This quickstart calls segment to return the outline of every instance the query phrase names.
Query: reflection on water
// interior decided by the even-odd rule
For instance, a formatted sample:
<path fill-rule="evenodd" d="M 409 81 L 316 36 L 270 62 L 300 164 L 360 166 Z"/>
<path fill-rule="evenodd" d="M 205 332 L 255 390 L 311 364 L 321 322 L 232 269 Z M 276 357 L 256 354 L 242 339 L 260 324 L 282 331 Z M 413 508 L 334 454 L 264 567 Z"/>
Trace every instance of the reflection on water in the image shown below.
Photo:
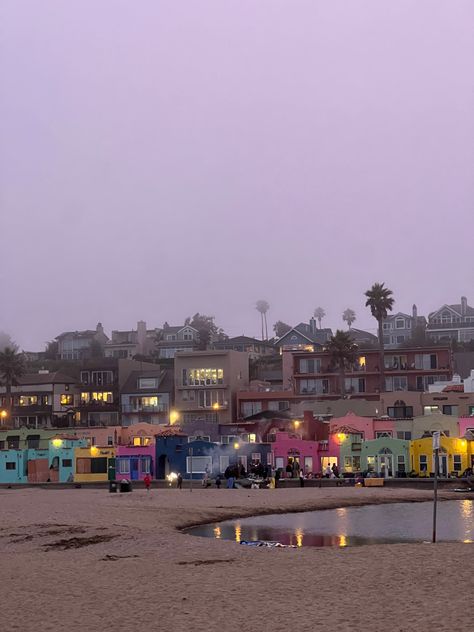
<path fill-rule="evenodd" d="M 431 537 L 432 521 L 432 502 L 404 503 L 349 508 L 294 514 L 284 514 L 264 516 L 224 522 L 212 525 L 205 525 L 187 530 L 194 535 L 234 540 L 239 543 L 243 540 L 258 540 L 277 541 L 283 544 L 292 544 L 298 547 L 309 546 L 323 547 L 328 546 L 344 547 L 364 544 L 429 541 Z M 474 505 L 472 500 L 441 502 L 438 507 L 437 541 L 456 541 L 471 543 L 474 539 Z"/>

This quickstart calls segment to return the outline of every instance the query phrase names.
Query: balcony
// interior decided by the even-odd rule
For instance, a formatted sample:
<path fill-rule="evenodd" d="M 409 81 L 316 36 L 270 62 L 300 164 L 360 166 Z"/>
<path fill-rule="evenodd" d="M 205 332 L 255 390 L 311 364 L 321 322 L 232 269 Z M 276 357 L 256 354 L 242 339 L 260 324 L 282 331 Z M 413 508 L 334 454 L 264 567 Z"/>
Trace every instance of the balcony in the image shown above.
<path fill-rule="evenodd" d="M 95 400 L 89 401 L 82 400 L 78 407 L 80 411 L 115 411 L 118 409 L 119 405 L 115 403 L 105 402 L 99 400 Z"/>
<path fill-rule="evenodd" d="M 140 405 L 126 404 L 122 406 L 122 412 L 125 413 L 168 413 L 168 407 L 166 404 L 154 405 Z"/>
<path fill-rule="evenodd" d="M 18 416 L 22 416 L 38 414 L 52 414 L 52 405 L 38 404 L 26 406 L 15 405 L 13 408 L 13 415 Z"/>

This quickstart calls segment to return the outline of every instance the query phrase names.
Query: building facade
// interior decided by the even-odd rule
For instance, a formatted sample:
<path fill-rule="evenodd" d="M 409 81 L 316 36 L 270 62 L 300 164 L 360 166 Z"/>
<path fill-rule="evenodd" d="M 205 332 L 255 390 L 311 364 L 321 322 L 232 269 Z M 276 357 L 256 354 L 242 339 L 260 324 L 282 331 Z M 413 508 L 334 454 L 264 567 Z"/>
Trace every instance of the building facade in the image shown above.
<path fill-rule="evenodd" d="M 87 330 L 71 332 L 65 332 L 56 337 L 58 345 L 58 357 L 62 360 L 79 360 L 88 359 L 93 352 L 94 344 L 98 345 L 98 348 L 103 350 L 108 338 L 104 331 L 102 324 L 98 323 L 95 330 Z"/>
<path fill-rule="evenodd" d="M 437 341 L 450 340 L 454 340 L 458 342 L 468 342 L 474 339 L 474 308 L 468 305 L 466 297 L 461 297 L 460 304 L 445 305 L 428 315 L 427 335 L 431 338 Z"/>
<path fill-rule="evenodd" d="M 425 330 L 426 326 L 426 317 L 419 317 L 416 305 L 413 306 L 411 315 L 400 312 L 388 315 L 383 322 L 383 339 L 385 349 L 394 349 L 406 343 L 411 340 L 416 331 Z"/>

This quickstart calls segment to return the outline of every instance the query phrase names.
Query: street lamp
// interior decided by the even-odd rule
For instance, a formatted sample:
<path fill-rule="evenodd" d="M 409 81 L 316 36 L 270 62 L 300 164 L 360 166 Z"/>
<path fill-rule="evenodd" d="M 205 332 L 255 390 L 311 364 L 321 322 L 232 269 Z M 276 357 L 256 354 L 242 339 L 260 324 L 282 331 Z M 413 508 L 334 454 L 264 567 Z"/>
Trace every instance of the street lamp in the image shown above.
<path fill-rule="evenodd" d="M 169 417 L 169 421 L 170 425 L 173 425 L 177 423 L 179 419 L 179 412 L 176 411 L 171 409 Z"/>

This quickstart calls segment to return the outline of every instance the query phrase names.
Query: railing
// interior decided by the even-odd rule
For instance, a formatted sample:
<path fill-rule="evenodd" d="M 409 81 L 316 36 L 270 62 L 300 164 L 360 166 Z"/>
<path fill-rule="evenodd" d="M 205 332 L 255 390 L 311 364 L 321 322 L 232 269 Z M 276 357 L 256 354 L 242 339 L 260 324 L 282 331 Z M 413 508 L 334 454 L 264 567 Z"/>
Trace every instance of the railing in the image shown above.
<path fill-rule="evenodd" d="M 122 406 L 122 412 L 125 413 L 168 413 L 168 406 L 164 404 L 156 405 L 139 405 L 127 404 Z"/>
<path fill-rule="evenodd" d="M 16 405 L 13 408 L 13 415 L 20 416 L 37 413 L 52 413 L 52 405 L 37 404 L 35 405 L 22 405 L 24 406 Z"/>

